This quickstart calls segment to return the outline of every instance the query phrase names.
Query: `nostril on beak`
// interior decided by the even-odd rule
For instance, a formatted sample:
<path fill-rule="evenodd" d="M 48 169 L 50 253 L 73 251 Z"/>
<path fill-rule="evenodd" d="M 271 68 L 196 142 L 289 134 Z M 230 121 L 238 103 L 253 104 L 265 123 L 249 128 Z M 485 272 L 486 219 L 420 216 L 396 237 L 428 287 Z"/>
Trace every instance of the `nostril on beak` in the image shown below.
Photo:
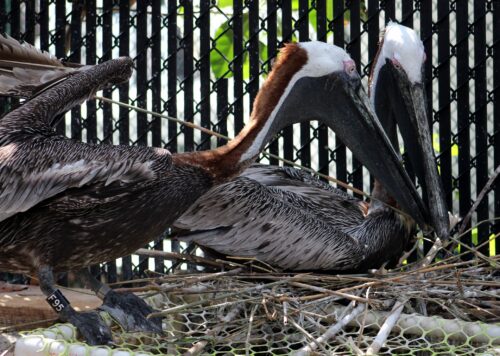
<path fill-rule="evenodd" d="M 350 75 L 356 71 L 356 65 L 354 61 L 355 60 L 350 59 L 349 60 L 345 60 L 343 61 L 344 67 L 344 71 L 348 74 Z"/>

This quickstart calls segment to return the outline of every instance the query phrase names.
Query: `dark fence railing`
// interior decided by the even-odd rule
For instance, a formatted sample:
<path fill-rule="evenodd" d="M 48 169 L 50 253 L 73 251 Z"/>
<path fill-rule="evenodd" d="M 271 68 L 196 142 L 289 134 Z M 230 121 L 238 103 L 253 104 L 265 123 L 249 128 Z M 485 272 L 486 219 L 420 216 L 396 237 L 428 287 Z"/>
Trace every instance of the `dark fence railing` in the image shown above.
<path fill-rule="evenodd" d="M 32 1 L 1 0 L 0 5 L 0 31 L 26 41 L 67 60 L 92 64 L 125 54 L 135 59 L 135 73 L 130 83 L 115 90 L 104 90 L 105 97 L 196 123 L 231 136 L 240 131 L 248 117 L 252 103 L 277 51 L 285 42 L 318 39 L 346 48 L 358 65 L 359 72 L 366 80 L 375 55 L 380 31 L 388 21 L 397 21 L 420 32 L 427 55 L 425 78 L 434 144 L 450 210 L 463 216 L 467 213 L 495 167 L 500 164 L 500 146 L 497 142 L 500 129 L 500 105 L 498 91 L 500 83 L 500 1 L 449 1 L 432 0 L 410 1 L 269 0 L 265 1 L 222 0 L 176 1 L 137 0 L 67 1 L 42 0 Z M 174 152 L 204 149 L 225 143 L 176 123 L 99 101 L 90 101 L 82 107 L 73 109 L 57 129 L 73 138 L 91 142 L 162 146 Z M 362 189 L 369 190 L 369 175 L 338 139 L 324 126 L 304 123 L 284 130 L 267 149 L 272 153 L 338 178 Z M 461 237 L 464 242 L 483 243 L 499 231 L 499 223 L 490 220 L 500 215 L 500 186 L 498 182 L 477 208 L 472 224 L 491 219 Z M 149 259 L 127 257 L 120 261 L 120 279 L 127 279 L 143 274 L 149 267 Z M 179 244 L 160 237 L 149 248 L 179 250 Z M 117 264 L 113 262 L 97 268 L 94 272 L 107 271 L 110 282 L 117 279 Z M 500 241 L 482 247 L 483 254 L 499 254 Z M 1 99 L 0 115 L 17 103 L 13 100 Z M 157 272 L 166 271 L 162 260 L 156 258 L 154 268 Z"/>

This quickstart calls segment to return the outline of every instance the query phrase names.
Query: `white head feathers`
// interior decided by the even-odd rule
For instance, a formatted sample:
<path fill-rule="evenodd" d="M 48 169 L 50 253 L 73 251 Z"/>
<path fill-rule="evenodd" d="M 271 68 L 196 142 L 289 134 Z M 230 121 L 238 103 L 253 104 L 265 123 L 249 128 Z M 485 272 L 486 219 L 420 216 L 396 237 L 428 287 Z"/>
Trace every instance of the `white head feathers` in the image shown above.
<path fill-rule="evenodd" d="M 371 90 L 373 90 L 377 80 L 378 73 L 381 67 L 386 63 L 386 59 L 396 60 L 406 73 L 410 81 L 414 83 L 422 81 L 422 71 L 421 73 L 422 64 L 425 59 L 424 47 L 416 32 L 413 29 L 391 22 L 386 25 L 382 46 L 375 65 L 373 78 L 371 84 Z"/>
<path fill-rule="evenodd" d="M 296 75 L 302 77 L 319 77 L 338 71 L 342 71 L 344 68 L 344 62 L 352 60 L 345 50 L 339 47 L 319 41 L 313 41 L 309 42 L 303 42 L 299 43 L 300 47 L 307 51 L 308 57 L 307 62 Z"/>

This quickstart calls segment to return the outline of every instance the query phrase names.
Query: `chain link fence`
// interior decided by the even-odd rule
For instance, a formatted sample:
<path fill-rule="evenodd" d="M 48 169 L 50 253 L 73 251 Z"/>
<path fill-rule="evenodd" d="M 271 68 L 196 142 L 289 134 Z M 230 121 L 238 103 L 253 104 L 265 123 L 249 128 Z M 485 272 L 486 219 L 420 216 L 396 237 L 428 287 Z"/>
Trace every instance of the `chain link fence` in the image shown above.
<path fill-rule="evenodd" d="M 500 128 L 500 43 L 500 1 L 443 1 L 431 0 L 411 1 L 269 0 L 265 1 L 221 0 L 172 1 L 120 0 L 57 1 L 51 0 L 21 1 L 1 0 L 0 5 L 0 31 L 33 44 L 65 60 L 93 64 L 120 56 L 131 56 L 135 61 L 135 71 L 129 83 L 113 90 L 105 90 L 102 96 L 155 112 L 189 121 L 231 137 L 241 130 L 248 118 L 253 101 L 280 47 L 288 41 L 322 40 L 345 48 L 356 62 L 366 85 L 372 62 L 376 53 L 379 34 L 388 21 L 396 21 L 416 29 L 423 41 L 427 55 L 425 78 L 434 145 L 450 211 L 465 216 L 496 166 L 500 165 L 500 146 L 497 142 Z M 173 152 L 200 150 L 221 145 L 224 141 L 168 120 L 101 101 L 90 101 L 81 107 L 72 110 L 58 128 L 59 132 L 79 140 L 112 144 L 147 145 L 166 147 Z M 370 175 L 326 126 L 304 123 L 285 129 L 268 148 L 269 152 L 339 179 L 366 191 L 370 189 Z M 462 237 L 465 243 L 482 244 L 499 231 L 499 223 L 491 220 L 500 214 L 500 186 L 498 182 L 477 208 L 471 226 L 490 219 Z M 169 265 L 159 258 L 129 256 L 93 269 L 95 273 L 106 272 L 108 283 L 142 276 L 148 268 L 163 273 Z M 176 242 L 160 237 L 147 248 L 177 251 L 181 248 Z M 479 250 L 486 255 L 500 253 L 500 242 L 493 240 Z M 0 99 L 0 115 L 18 103 L 9 99 Z M 276 159 L 262 160 L 277 165 Z"/>

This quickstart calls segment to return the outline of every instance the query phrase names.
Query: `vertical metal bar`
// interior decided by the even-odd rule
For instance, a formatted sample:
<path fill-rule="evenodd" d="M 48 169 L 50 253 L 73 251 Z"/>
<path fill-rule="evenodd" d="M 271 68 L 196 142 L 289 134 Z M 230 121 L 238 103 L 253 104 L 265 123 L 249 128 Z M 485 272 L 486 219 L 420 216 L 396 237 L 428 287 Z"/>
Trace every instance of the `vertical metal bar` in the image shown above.
<path fill-rule="evenodd" d="M 136 70 L 137 76 L 137 94 L 136 103 L 138 107 L 147 109 L 148 83 L 148 59 L 147 55 L 148 47 L 147 29 L 148 25 L 148 0 L 137 0 L 137 13 L 136 17 L 137 25 L 136 33 L 137 41 L 137 55 L 136 60 L 137 66 Z M 148 145 L 148 114 L 137 112 L 137 139 L 136 143 L 141 146 L 145 146 Z M 144 276 L 145 272 L 148 268 L 148 257 L 143 256 L 139 256 L 139 262 L 137 268 L 139 276 Z M 149 247 L 147 244 L 145 248 Z"/>
<path fill-rule="evenodd" d="M 48 17 L 49 4 L 49 0 L 40 0 L 40 11 L 38 15 L 39 22 L 40 28 L 40 49 L 48 51 L 49 44 Z"/>
<path fill-rule="evenodd" d="M 300 124 L 300 135 L 301 145 L 300 149 L 298 153 L 301 160 L 301 164 L 309 168 L 311 164 L 311 151 L 310 147 L 311 141 L 310 130 L 311 132 L 310 123 L 308 122 L 304 122 Z M 297 26 L 299 31 L 299 41 L 309 41 L 309 4 L 308 0 L 299 0 L 299 18 L 297 22 Z"/>
<path fill-rule="evenodd" d="M 469 65 L 468 60 L 469 56 L 468 35 L 468 0 L 457 0 L 456 5 L 457 33 L 457 94 L 458 142 L 459 160 L 458 158 L 459 168 L 458 186 L 460 194 L 459 214 L 464 217 L 470 209 L 471 189 L 470 185 L 471 181 L 470 176 L 470 143 L 469 120 Z M 471 234 L 468 233 L 460 239 L 463 242 L 470 245 L 471 241 Z M 469 259 L 472 256 L 468 255 Z"/>
<path fill-rule="evenodd" d="M 282 43 L 290 42 L 293 38 L 292 19 L 292 7 L 291 1 L 286 1 L 282 3 Z M 283 140 L 283 155 L 286 160 L 294 161 L 294 155 L 293 148 L 294 150 L 293 135 L 293 128 L 294 127 L 290 126 L 285 128 L 282 132 Z"/>
<path fill-rule="evenodd" d="M 334 1 L 334 17 L 333 22 L 334 44 L 344 49 L 344 1 Z M 335 136 L 335 151 L 336 175 L 338 179 L 344 182 L 347 182 L 347 171 L 346 148 L 338 136 Z M 339 187 L 337 188 L 345 190 L 345 188 Z"/>
<path fill-rule="evenodd" d="M 147 73 L 148 69 L 147 56 L 147 45 L 148 41 L 147 36 L 147 29 L 148 19 L 147 8 L 148 0 L 137 0 L 137 16 L 136 14 L 137 27 L 136 33 L 137 39 L 137 55 L 136 59 L 137 87 L 137 94 L 136 103 L 138 107 L 147 109 L 147 95 L 148 89 L 147 80 L 148 82 Z M 148 143 L 147 137 L 148 131 L 148 127 L 147 114 L 139 112 L 137 114 L 137 144 L 145 147 Z"/>
<path fill-rule="evenodd" d="M 34 44 L 35 36 L 35 2 L 33 1 L 26 1 L 25 4 L 25 32 L 23 35 L 23 40 L 31 44 Z"/>
<path fill-rule="evenodd" d="M 194 73 L 193 58 L 193 5 L 191 1 L 183 0 L 182 4 L 184 8 L 184 35 L 182 40 L 184 52 L 184 113 L 186 121 L 193 122 L 194 111 L 193 110 L 193 77 Z M 184 151 L 194 151 L 194 142 L 193 129 L 187 127 L 183 127 L 184 139 L 185 144 Z"/>
<path fill-rule="evenodd" d="M 217 131 L 223 135 L 227 136 L 228 132 L 227 131 L 228 105 L 228 80 L 225 78 L 221 78 L 216 82 L 217 102 L 217 113 L 218 129 Z M 226 140 L 219 138 L 217 140 L 217 146 L 221 146 L 226 144 Z"/>
<path fill-rule="evenodd" d="M 96 53 L 96 0 L 87 0 L 85 4 L 86 14 L 85 18 L 86 26 L 86 37 L 85 41 L 86 53 L 86 64 L 95 64 L 97 56 Z M 85 120 L 85 124 L 87 136 L 87 142 L 92 143 L 97 143 L 97 129 L 96 106 L 95 100 L 90 100 L 86 102 L 87 116 Z M 101 270 L 99 265 L 94 265 L 90 267 L 90 272 L 97 277 L 101 275 Z M 79 17 L 77 26 L 81 27 L 80 20 L 81 22 L 81 17 Z"/>
<path fill-rule="evenodd" d="M 389 21 L 394 21 L 396 20 L 395 15 L 395 0 L 386 0 L 385 2 L 381 2 L 381 5 L 384 4 L 383 7 L 385 14 L 385 21 L 386 25 Z M 422 15 L 426 16 L 423 14 L 422 14 Z"/>
<path fill-rule="evenodd" d="M 475 159 L 476 163 L 476 197 L 488 181 L 488 156 L 487 152 L 488 148 L 487 115 L 487 96 L 486 61 L 486 25 L 485 18 L 486 14 L 485 3 L 481 1 L 474 1 L 474 60 L 475 66 L 474 70 L 475 98 L 475 123 L 476 155 Z M 478 222 L 489 218 L 489 211 L 488 196 L 486 195 L 476 210 Z M 478 227 L 478 245 L 488 240 L 489 236 L 489 228 L 488 224 L 483 224 Z M 488 256 L 489 254 L 489 244 L 480 249 L 480 252 Z"/>
<path fill-rule="evenodd" d="M 56 51 L 56 57 L 61 58 L 65 57 L 65 48 L 66 26 L 66 5 L 64 1 L 57 1 L 56 4 L 56 29 L 54 37 L 55 37 Z M 56 127 L 57 133 L 61 134 L 65 134 L 65 121 L 63 118 Z"/>
<path fill-rule="evenodd" d="M 323 174 L 328 175 L 329 173 L 329 157 L 328 134 L 328 127 L 322 123 L 318 128 L 318 171 Z M 326 42 L 327 38 L 327 13 L 326 0 L 318 0 L 316 4 L 317 34 L 318 40 Z"/>
<path fill-rule="evenodd" d="M 10 4 L 10 19 L 7 20 L 10 25 L 10 34 L 13 38 L 18 39 L 20 38 L 20 0 L 13 0 Z M 19 105 L 19 100 L 15 98 L 8 98 L 9 106 L 9 110 L 14 108 Z"/>
<path fill-rule="evenodd" d="M 277 0 L 267 0 L 267 46 L 268 66 L 267 71 L 269 72 L 271 69 L 271 59 L 275 57 L 278 49 L 277 47 L 278 43 L 277 38 L 277 9 L 278 7 Z M 270 143 L 269 148 L 270 153 L 275 155 L 279 155 L 279 142 L 277 138 Z M 274 158 L 270 158 L 270 165 L 275 165 L 280 164 L 278 160 Z"/>
<path fill-rule="evenodd" d="M 493 98 L 494 108 L 494 135 L 492 138 L 496 143 L 494 146 L 494 168 L 498 167 L 500 164 L 500 144 L 498 144 L 498 140 L 500 137 L 500 2 L 493 1 L 493 53 L 494 75 L 494 94 Z M 498 178 L 493 188 L 494 192 L 494 216 L 500 216 L 500 181 Z M 492 233 L 497 234 L 500 232 L 500 222 L 495 222 Z M 495 254 L 500 256 L 500 238 L 496 237 L 496 248 Z"/>
<path fill-rule="evenodd" d="M 71 38 L 69 61 L 76 63 L 81 63 L 81 49 L 82 43 L 81 18 L 83 6 L 84 4 L 80 2 L 74 2 L 72 5 L 71 15 L 70 32 L 70 40 Z M 78 105 L 71 110 L 71 138 L 78 140 L 82 140 L 81 106 Z"/>
<path fill-rule="evenodd" d="M 347 50 L 356 64 L 357 71 L 362 74 L 360 63 L 361 61 L 361 44 L 360 33 L 361 29 L 360 8 L 360 0 L 352 0 L 349 5 L 350 13 L 350 39 Z M 353 155 L 352 168 L 352 181 L 355 187 L 363 191 L 363 166 Z M 361 198 L 363 197 L 359 196 L 357 197 Z"/>
<path fill-rule="evenodd" d="M 168 2 L 168 13 L 167 17 L 168 31 L 168 55 L 167 60 L 168 74 L 167 72 L 168 80 L 168 90 L 167 111 L 169 116 L 173 117 L 177 117 L 177 39 L 177 2 L 172 0 Z M 168 143 L 167 148 L 173 153 L 177 152 L 177 125 L 174 121 L 169 121 L 168 126 Z"/>
<path fill-rule="evenodd" d="M 452 208 L 452 190 L 453 192 L 452 182 L 451 139 L 451 124 L 450 105 L 451 101 L 450 94 L 450 35 L 449 12 L 449 2 L 438 2 L 438 19 L 437 23 L 438 35 L 438 100 L 439 104 L 438 115 L 440 138 L 439 136 L 440 148 L 439 163 L 441 179 L 442 179 L 448 207 Z"/>
<path fill-rule="evenodd" d="M 405 26 L 413 28 L 413 22 L 414 2 L 412 1 L 402 1 L 402 17 L 401 24 Z M 424 17 L 428 17 L 432 22 L 432 17 L 431 13 L 426 13 L 422 7 L 421 10 L 421 16 Z"/>
<path fill-rule="evenodd" d="M 112 59 L 113 41 L 112 25 L 113 19 L 113 0 L 103 0 L 103 7 L 102 20 L 103 26 L 102 31 L 103 38 L 102 49 L 103 47 L 102 61 L 106 61 Z M 103 138 L 102 142 L 108 144 L 113 144 L 113 122 L 112 107 L 110 103 L 100 103 L 103 111 Z M 112 98 L 112 89 L 105 89 L 103 93 L 103 97 Z M 109 264 L 108 264 L 108 268 L 112 268 Z"/>
<path fill-rule="evenodd" d="M 87 0 L 85 4 L 86 6 L 86 64 L 95 64 L 97 56 L 96 51 L 96 0 Z M 96 106 L 95 100 L 91 100 L 86 103 L 87 111 L 87 116 L 85 123 L 87 134 L 87 142 L 97 143 L 97 129 Z"/>
<path fill-rule="evenodd" d="M 18 39 L 20 38 L 20 0 L 12 0 L 11 2 L 10 15 L 10 34 L 13 38 Z"/>
<path fill-rule="evenodd" d="M 151 56 L 152 54 L 151 63 L 152 74 L 151 84 L 152 106 L 152 112 L 162 113 L 161 83 L 161 65 L 162 61 L 161 54 L 161 23 L 162 19 L 161 10 L 161 1 L 151 1 L 151 14 L 152 30 L 151 41 L 152 45 Z M 152 117 L 152 122 L 151 126 L 152 134 L 152 145 L 155 147 L 162 147 L 162 119 L 156 117 Z M 155 264 L 155 271 L 158 273 L 164 273 L 164 259 L 159 257 L 154 258 Z M 163 246 L 164 236 L 163 235 L 155 239 L 153 249 L 161 251 L 163 250 Z"/>
<path fill-rule="evenodd" d="M 111 59 L 113 46 L 112 40 L 113 36 L 112 30 L 113 12 L 113 0 L 103 0 L 103 12 L 102 16 L 103 22 L 103 44 L 102 42 L 103 51 L 102 60 L 106 61 Z M 112 108 L 110 103 L 101 103 L 103 110 L 103 138 L 102 142 L 108 144 L 113 144 L 113 121 Z M 105 268 L 106 272 L 106 279 L 107 283 L 115 283 L 117 280 L 117 269 L 116 260 L 106 262 Z M 112 98 L 112 89 L 105 89 L 103 93 L 103 97 Z"/>
<path fill-rule="evenodd" d="M 420 33 L 426 55 L 428 59 L 424 64 L 424 83 L 427 99 L 427 112 L 429 123 L 429 127 L 431 134 L 431 140 L 433 143 L 433 116 L 432 105 L 433 101 L 432 78 L 432 60 L 433 56 L 432 49 L 432 0 L 421 0 L 421 23 L 420 25 L 421 29 Z M 432 247 L 432 243 L 430 241 L 424 240 L 424 252 L 426 252 Z M 426 196 L 423 201 L 427 201 Z"/>
<path fill-rule="evenodd" d="M 120 56 L 129 56 L 130 30 L 129 22 L 130 20 L 130 0 L 120 0 L 119 7 L 119 30 L 120 34 L 119 39 L 119 50 Z M 121 145 L 129 145 L 129 109 L 120 106 L 119 111 L 119 139 Z M 130 280 L 133 276 L 131 255 L 122 258 L 122 280 Z M 124 83 L 119 88 L 119 97 L 121 102 L 129 103 L 129 83 Z"/>
<path fill-rule="evenodd" d="M 0 33 L 6 33 L 6 26 L 8 22 L 7 10 L 5 1 L 0 1 Z M 7 98 L 0 97 L 0 118 L 8 112 L 9 112 L 9 102 Z"/>
<path fill-rule="evenodd" d="M 3 33 L 7 32 L 7 30 L 6 28 L 8 23 L 7 4 L 5 1 L 0 1 L 0 32 Z"/>
<path fill-rule="evenodd" d="M 200 66 L 200 78 L 201 100 L 199 104 L 201 116 L 201 125 L 206 128 L 211 128 L 210 114 L 210 83 L 211 85 L 210 76 L 210 10 L 211 4 L 210 0 L 202 0 L 200 4 L 200 15 L 197 22 L 199 24 L 200 34 L 200 58 L 199 62 Z M 211 136 L 205 133 L 201 133 L 201 142 L 199 146 L 199 149 L 205 150 L 210 148 L 210 138 Z"/>
<path fill-rule="evenodd" d="M 250 106 L 252 110 L 254 101 L 259 89 L 260 68 L 259 49 L 259 40 L 258 36 L 259 32 L 259 1 L 252 1 L 248 3 L 249 10 L 248 14 L 249 18 L 249 34 L 248 49 L 250 72 L 250 77 L 247 88 L 249 94 Z"/>
<path fill-rule="evenodd" d="M 244 116 L 243 89 L 243 61 L 244 57 L 243 46 L 243 7 L 242 0 L 234 0 L 233 3 L 233 49 L 234 53 L 233 54 L 234 94 L 233 112 L 234 118 L 234 129 L 236 135 L 244 127 L 244 121 L 243 114 Z"/>

